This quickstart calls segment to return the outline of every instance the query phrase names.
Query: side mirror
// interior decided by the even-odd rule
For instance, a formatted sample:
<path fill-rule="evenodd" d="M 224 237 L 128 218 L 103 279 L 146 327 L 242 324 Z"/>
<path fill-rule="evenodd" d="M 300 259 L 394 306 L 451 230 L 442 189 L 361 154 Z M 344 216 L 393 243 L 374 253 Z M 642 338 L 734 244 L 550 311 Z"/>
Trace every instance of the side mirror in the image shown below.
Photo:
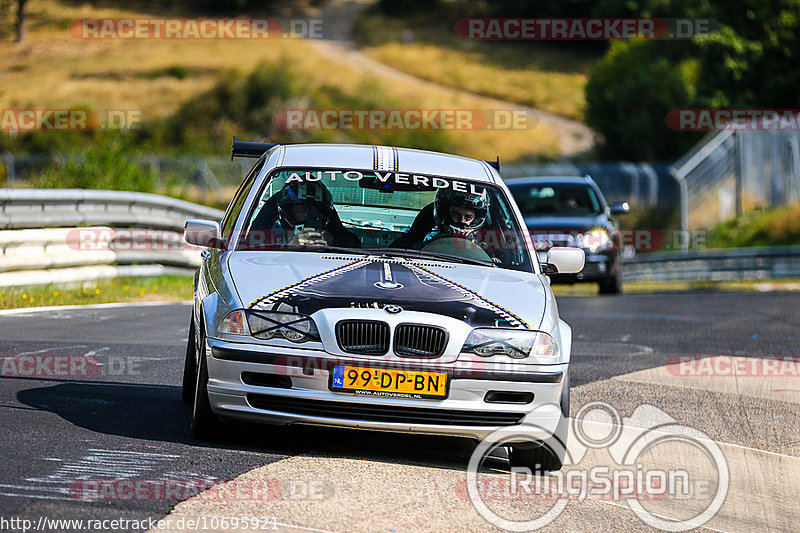
<path fill-rule="evenodd" d="M 209 248 L 225 249 L 226 245 L 225 240 L 221 238 L 221 232 L 219 223 L 215 221 L 198 219 L 187 220 L 185 225 L 184 238 L 187 243 Z"/>
<path fill-rule="evenodd" d="M 543 273 L 548 274 L 574 274 L 578 273 L 583 269 L 585 262 L 585 255 L 583 250 L 578 248 L 554 247 L 547 252 L 541 252 L 537 254 L 540 261 Z"/>
<path fill-rule="evenodd" d="M 619 202 L 611 205 L 610 210 L 611 214 L 613 215 L 626 214 L 630 213 L 630 206 L 628 202 Z"/>

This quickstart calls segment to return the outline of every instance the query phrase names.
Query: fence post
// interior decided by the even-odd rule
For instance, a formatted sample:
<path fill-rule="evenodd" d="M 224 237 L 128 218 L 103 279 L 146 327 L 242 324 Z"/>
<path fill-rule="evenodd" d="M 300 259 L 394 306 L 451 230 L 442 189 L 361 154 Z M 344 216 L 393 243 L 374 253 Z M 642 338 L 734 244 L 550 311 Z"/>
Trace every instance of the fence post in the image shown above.
<path fill-rule="evenodd" d="M 741 215 L 743 211 L 743 165 L 742 132 L 738 130 L 733 131 L 734 139 L 734 162 L 735 188 L 735 207 L 737 216 Z"/>
<path fill-rule="evenodd" d="M 5 161 L 6 165 L 6 180 L 8 188 L 15 188 L 15 161 L 14 157 L 12 153 L 8 151 L 4 151 L 2 156 Z"/>
<path fill-rule="evenodd" d="M 680 198 L 679 202 L 680 206 L 680 219 L 681 241 L 681 251 L 688 251 L 689 246 L 688 229 L 688 186 L 685 177 L 678 170 L 673 167 L 670 167 L 670 172 L 677 182 L 678 182 L 680 191 Z"/>

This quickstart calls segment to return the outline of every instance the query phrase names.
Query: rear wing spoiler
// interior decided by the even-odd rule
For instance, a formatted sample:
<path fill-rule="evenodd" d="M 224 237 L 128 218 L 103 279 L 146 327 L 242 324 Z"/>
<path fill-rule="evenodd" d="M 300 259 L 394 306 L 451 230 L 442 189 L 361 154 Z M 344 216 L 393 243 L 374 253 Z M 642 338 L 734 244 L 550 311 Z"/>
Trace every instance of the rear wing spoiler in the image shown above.
<path fill-rule="evenodd" d="M 281 144 L 282 143 L 271 143 L 255 142 L 237 141 L 234 135 L 232 146 L 231 159 L 232 161 L 236 157 L 259 158 L 266 152 L 272 148 Z"/>
<path fill-rule="evenodd" d="M 244 141 L 237 141 L 234 135 L 232 144 L 231 161 L 236 157 L 259 158 L 266 152 L 272 148 L 281 144 L 281 143 L 248 142 Z M 498 155 L 495 161 L 489 160 L 484 160 L 487 164 L 494 168 L 499 172 L 500 170 L 500 160 Z"/>

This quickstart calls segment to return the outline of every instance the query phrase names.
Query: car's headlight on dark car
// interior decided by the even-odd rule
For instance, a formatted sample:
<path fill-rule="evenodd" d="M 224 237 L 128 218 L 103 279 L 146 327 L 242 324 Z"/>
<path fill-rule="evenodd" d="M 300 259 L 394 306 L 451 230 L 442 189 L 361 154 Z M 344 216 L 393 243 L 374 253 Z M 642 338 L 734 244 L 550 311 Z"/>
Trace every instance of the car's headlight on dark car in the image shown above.
<path fill-rule="evenodd" d="M 316 341 L 320 339 L 318 331 L 311 317 L 305 315 L 288 313 L 251 311 L 247 313 L 249 327 L 253 337 L 266 340 L 276 338 L 282 338 L 295 343 L 301 343 L 311 341 Z"/>
<path fill-rule="evenodd" d="M 481 328 L 472 330 L 461 351 L 475 354 L 481 357 L 505 356 L 515 359 L 522 359 L 531 358 L 531 363 L 557 363 L 559 358 L 559 350 L 556 341 L 547 333 L 534 331 L 492 328 Z"/>
<path fill-rule="evenodd" d="M 608 249 L 612 243 L 608 232 L 604 229 L 596 229 L 579 236 L 579 242 L 581 247 L 588 250 L 593 253 L 598 251 L 602 251 Z"/>

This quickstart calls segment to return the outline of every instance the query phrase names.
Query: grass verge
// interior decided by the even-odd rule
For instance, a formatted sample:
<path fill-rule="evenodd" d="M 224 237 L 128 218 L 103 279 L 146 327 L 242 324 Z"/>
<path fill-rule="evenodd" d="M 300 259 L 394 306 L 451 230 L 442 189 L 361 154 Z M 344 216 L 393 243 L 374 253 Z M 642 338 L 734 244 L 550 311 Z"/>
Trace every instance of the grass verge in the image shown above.
<path fill-rule="evenodd" d="M 77 305 L 123 302 L 159 301 L 172 302 L 192 300 L 192 276 L 166 275 L 149 278 L 125 277 L 71 284 L 57 285 L 52 284 L 22 287 L 8 287 L 0 289 L 0 309 L 9 309 L 46 306 Z"/>
<path fill-rule="evenodd" d="M 775 209 L 755 210 L 749 211 L 732 219 L 716 225 L 709 233 L 706 240 L 706 247 L 711 248 L 727 248 L 761 246 L 800 245 L 800 204 Z"/>

